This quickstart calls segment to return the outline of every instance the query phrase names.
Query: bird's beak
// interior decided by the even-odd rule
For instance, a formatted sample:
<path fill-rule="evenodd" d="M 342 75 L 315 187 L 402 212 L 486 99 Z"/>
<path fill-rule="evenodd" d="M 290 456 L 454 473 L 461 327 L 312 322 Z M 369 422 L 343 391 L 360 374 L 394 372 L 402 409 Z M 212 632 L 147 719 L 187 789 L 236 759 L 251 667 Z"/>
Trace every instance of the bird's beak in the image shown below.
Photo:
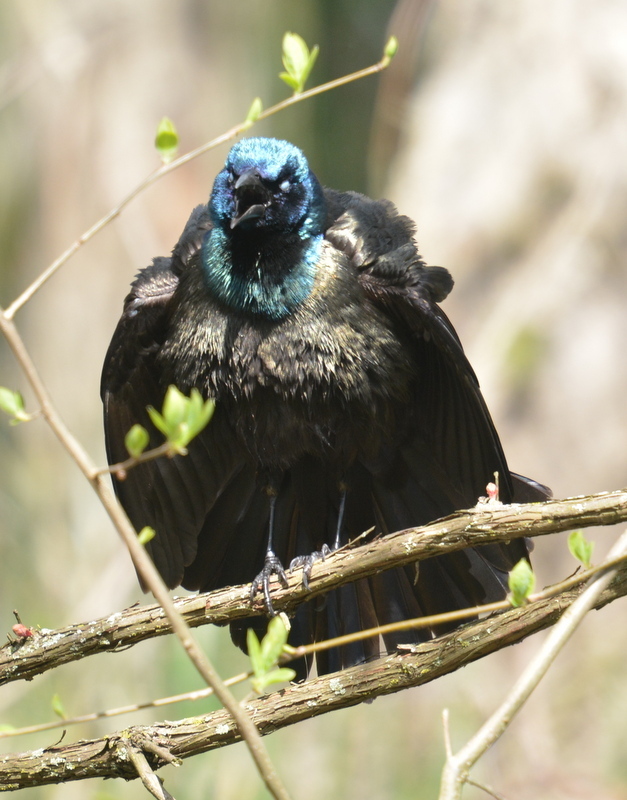
<path fill-rule="evenodd" d="M 235 211 L 230 223 L 231 229 L 246 222 L 260 218 L 264 215 L 270 197 L 270 193 L 263 183 L 257 170 L 251 169 L 242 173 L 235 184 Z"/>

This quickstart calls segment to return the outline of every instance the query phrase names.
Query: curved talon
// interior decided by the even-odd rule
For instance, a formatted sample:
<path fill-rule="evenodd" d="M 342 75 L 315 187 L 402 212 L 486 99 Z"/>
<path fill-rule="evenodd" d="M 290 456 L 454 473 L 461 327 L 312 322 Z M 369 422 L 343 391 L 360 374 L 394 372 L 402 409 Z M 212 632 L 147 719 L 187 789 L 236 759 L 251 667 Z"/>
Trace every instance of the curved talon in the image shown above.
<path fill-rule="evenodd" d="M 297 556 L 291 561 L 288 569 L 291 573 L 295 568 L 303 567 L 303 572 L 302 583 L 305 589 L 309 590 L 309 580 L 311 576 L 312 568 L 315 562 L 320 560 L 324 561 L 327 556 L 333 551 L 325 542 L 320 551 L 315 551 L 308 555 Z"/>
<path fill-rule="evenodd" d="M 276 615 L 272 602 L 270 592 L 270 581 L 272 574 L 276 575 L 283 588 L 288 588 L 288 581 L 286 573 L 281 562 L 272 551 L 268 551 L 266 555 L 264 566 L 261 572 L 252 581 L 250 598 L 252 604 L 258 591 L 263 591 L 265 605 L 267 613 L 271 616 Z"/>

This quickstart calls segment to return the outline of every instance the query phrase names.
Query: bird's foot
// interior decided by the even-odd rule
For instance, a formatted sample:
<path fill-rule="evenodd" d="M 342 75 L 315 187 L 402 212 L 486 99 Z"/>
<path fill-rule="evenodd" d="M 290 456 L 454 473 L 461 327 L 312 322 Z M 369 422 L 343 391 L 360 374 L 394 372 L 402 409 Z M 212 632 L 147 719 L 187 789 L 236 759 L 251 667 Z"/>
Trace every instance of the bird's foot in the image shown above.
<path fill-rule="evenodd" d="M 316 551 L 308 555 L 298 556 L 291 561 L 289 567 L 291 573 L 294 569 L 302 567 L 303 571 L 302 583 L 305 589 L 309 590 L 309 581 L 314 563 L 324 559 L 331 554 L 332 550 L 325 542 L 320 551 Z"/>
<path fill-rule="evenodd" d="M 272 575 L 276 575 L 283 588 L 288 588 L 288 582 L 286 573 L 281 562 L 270 549 L 266 555 L 264 566 L 261 572 L 256 576 L 252 582 L 251 591 L 251 603 L 254 602 L 254 598 L 258 591 L 263 591 L 264 601 L 267 613 L 271 616 L 275 616 L 277 612 L 274 609 L 271 598 L 270 591 L 270 582 Z"/>

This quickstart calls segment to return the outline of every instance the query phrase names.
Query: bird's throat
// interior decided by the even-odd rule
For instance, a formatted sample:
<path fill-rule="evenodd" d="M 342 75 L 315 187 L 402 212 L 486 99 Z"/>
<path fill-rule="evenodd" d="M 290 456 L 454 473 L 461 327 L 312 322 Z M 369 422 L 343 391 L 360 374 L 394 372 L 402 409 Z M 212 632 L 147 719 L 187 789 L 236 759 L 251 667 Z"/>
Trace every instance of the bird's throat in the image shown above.
<path fill-rule="evenodd" d="M 322 235 L 304 239 L 297 236 L 289 237 L 231 237 L 217 226 L 209 232 L 202 247 L 202 265 L 206 285 L 211 294 L 235 311 L 261 316 L 273 320 L 279 320 L 291 313 L 308 297 L 312 290 L 322 243 Z"/>

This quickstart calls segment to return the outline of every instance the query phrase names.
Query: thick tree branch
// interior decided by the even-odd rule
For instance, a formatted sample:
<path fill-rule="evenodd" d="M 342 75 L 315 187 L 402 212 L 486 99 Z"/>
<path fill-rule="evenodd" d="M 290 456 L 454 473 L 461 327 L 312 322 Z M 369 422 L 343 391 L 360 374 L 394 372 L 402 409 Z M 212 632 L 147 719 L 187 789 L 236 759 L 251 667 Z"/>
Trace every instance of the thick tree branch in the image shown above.
<path fill-rule="evenodd" d="M 485 504 L 468 511 L 460 512 L 426 526 L 396 533 L 355 548 L 338 551 L 314 566 L 309 591 L 303 589 L 300 570 L 289 576 L 289 588 L 283 589 L 277 583 L 273 593 L 273 603 L 277 611 L 291 612 L 303 601 L 349 582 L 384 570 L 469 546 L 526 536 L 535 536 L 595 525 L 610 525 L 627 520 L 627 491 L 617 491 L 538 504 L 504 506 Z M 159 605 L 147 605 L 128 609 L 105 618 L 52 631 L 37 631 L 32 638 L 0 648 L 0 684 L 21 679 L 29 679 L 52 668 L 98 652 L 111 652 L 172 631 L 170 625 Z M 260 598 L 251 610 L 249 586 L 236 586 L 199 596 L 180 598 L 174 602 L 190 628 L 215 622 L 225 622 L 265 612 Z M 31 627 L 35 621 L 26 620 Z"/>
<path fill-rule="evenodd" d="M 245 706 L 263 735 L 301 720 L 360 703 L 368 699 L 426 683 L 554 624 L 581 592 L 579 588 L 522 608 L 512 609 L 462 627 L 449 634 L 370 663 L 306 682 L 249 702 Z M 240 735 L 229 714 L 223 710 L 206 715 L 148 726 L 138 726 L 101 738 L 46 749 L 0 757 L 0 791 L 53 783 L 97 777 L 137 778 L 137 771 L 128 758 L 128 742 L 150 741 L 177 758 L 184 759 L 240 740 Z M 627 593 L 627 570 L 622 570 L 594 604 L 597 609 Z M 153 770 L 162 766 L 168 759 L 155 754 L 153 749 L 144 755 Z"/>

